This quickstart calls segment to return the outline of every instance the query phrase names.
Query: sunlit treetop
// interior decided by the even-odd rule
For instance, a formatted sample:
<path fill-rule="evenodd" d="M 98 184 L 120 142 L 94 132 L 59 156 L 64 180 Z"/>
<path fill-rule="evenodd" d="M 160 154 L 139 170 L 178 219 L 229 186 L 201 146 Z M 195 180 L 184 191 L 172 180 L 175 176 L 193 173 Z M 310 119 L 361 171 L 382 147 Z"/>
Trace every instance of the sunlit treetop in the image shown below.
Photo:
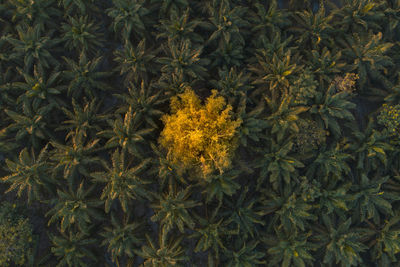
<path fill-rule="evenodd" d="M 165 126 L 158 141 L 167 151 L 167 158 L 179 166 L 184 170 L 192 169 L 206 176 L 217 170 L 221 173 L 230 166 L 233 153 L 237 145 L 237 129 L 241 123 L 241 119 L 233 120 L 231 114 L 232 106 L 226 104 L 225 99 L 221 96 L 217 96 L 217 90 L 212 90 L 211 96 L 207 98 L 206 102 L 203 106 L 201 101 L 192 89 L 186 89 L 184 93 L 172 97 L 170 105 L 171 111 L 171 115 L 165 115 L 161 118 Z"/>

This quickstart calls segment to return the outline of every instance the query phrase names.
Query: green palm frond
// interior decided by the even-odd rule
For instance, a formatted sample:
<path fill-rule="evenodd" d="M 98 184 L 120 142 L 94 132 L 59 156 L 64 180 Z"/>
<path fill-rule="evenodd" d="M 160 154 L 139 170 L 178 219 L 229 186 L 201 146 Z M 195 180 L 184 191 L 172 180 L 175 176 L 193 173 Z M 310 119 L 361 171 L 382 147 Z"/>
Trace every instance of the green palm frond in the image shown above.
<path fill-rule="evenodd" d="M 121 75 L 126 74 L 125 83 L 133 80 L 137 83 L 140 79 L 148 81 L 149 77 L 149 74 L 155 74 L 157 69 L 154 63 L 155 59 L 155 52 L 150 50 L 151 49 L 146 49 L 145 40 L 147 39 L 142 39 L 135 48 L 131 42 L 127 41 L 122 49 L 114 52 L 115 57 L 114 60 L 119 63 L 117 70 L 119 70 Z"/>
<path fill-rule="evenodd" d="M 102 57 L 97 57 L 91 60 L 87 56 L 86 54 L 82 52 L 79 57 L 79 61 L 77 62 L 69 58 L 63 57 L 67 65 L 67 70 L 63 71 L 62 77 L 68 82 L 68 95 L 78 99 L 83 96 L 83 93 L 90 98 L 94 98 L 99 96 L 98 91 L 111 91 L 112 87 L 105 82 L 104 79 L 110 77 L 112 73 L 103 71 L 100 70 L 102 62 Z"/>
<path fill-rule="evenodd" d="M 98 136 L 108 138 L 106 145 L 106 149 L 107 148 L 121 147 L 123 151 L 127 151 L 133 155 L 139 158 L 144 158 L 143 148 L 139 145 L 145 143 L 145 137 L 153 132 L 154 128 L 141 128 L 141 122 L 138 118 L 139 114 L 130 106 L 122 119 L 121 115 L 117 114 L 114 121 L 110 120 L 107 121 L 111 129 L 103 130 L 105 131 L 98 132 Z"/>
<path fill-rule="evenodd" d="M 145 6 L 146 0 L 112 0 L 113 6 L 106 10 L 108 16 L 112 18 L 112 28 L 115 33 L 122 33 L 123 39 L 128 39 L 132 34 L 140 40 L 141 38 L 146 37 L 147 28 L 151 26 L 154 22 L 149 15 L 151 11 Z"/>
<path fill-rule="evenodd" d="M 162 64 L 161 70 L 162 72 L 162 76 L 168 76 L 172 74 L 181 75 L 188 78 L 201 80 L 205 79 L 208 75 L 207 70 L 205 67 L 209 63 L 209 59 L 201 58 L 200 55 L 202 53 L 203 47 L 199 47 L 193 48 L 190 39 L 180 40 L 179 44 L 177 41 L 168 40 L 168 46 L 163 48 L 168 56 L 169 57 L 159 57 L 157 60 L 158 63 Z"/>
<path fill-rule="evenodd" d="M 24 71 L 28 73 L 32 70 L 33 65 L 37 65 L 42 72 L 45 69 L 59 65 L 58 60 L 54 56 L 53 52 L 55 48 L 61 40 L 55 38 L 51 38 L 51 31 L 45 34 L 38 23 L 34 27 L 26 26 L 26 24 L 21 24 L 16 27 L 18 35 L 18 40 L 10 36 L 5 36 L 4 39 L 12 45 L 13 49 L 10 54 L 9 58 L 17 62 L 19 65 L 24 66 Z"/>
<path fill-rule="evenodd" d="M 50 225 L 55 222 L 60 223 L 60 228 L 62 233 L 67 230 L 78 229 L 81 233 L 89 234 L 89 231 L 96 219 L 100 221 L 105 218 L 97 207 L 103 205 L 103 201 L 95 199 L 87 199 L 94 189 L 92 185 L 89 189 L 85 189 L 83 183 L 81 183 L 75 192 L 73 188 L 69 188 L 69 191 L 57 190 L 58 197 L 51 200 L 52 207 L 46 214 L 46 216 L 51 216 L 47 224 Z"/>
<path fill-rule="evenodd" d="M 343 121 L 347 121 L 351 122 L 355 120 L 354 116 L 351 112 L 351 110 L 356 108 L 356 105 L 348 99 L 352 96 L 348 92 L 344 91 L 334 92 L 335 86 L 333 83 L 323 92 L 318 92 L 315 96 L 314 103 L 310 109 L 310 113 L 315 115 L 319 121 L 319 123 L 324 125 L 325 129 L 329 130 L 335 138 L 339 138 L 341 135 L 343 130 L 339 122 Z"/>
<path fill-rule="evenodd" d="M 42 188 L 46 188 L 50 192 L 52 191 L 51 184 L 52 183 L 48 176 L 51 169 L 50 164 L 46 161 L 48 157 L 47 144 L 36 157 L 35 153 L 33 149 L 29 153 L 27 148 L 24 148 L 19 154 L 18 163 L 7 159 L 5 161 L 10 174 L 1 178 L 1 181 L 11 185 L 5 193 L 16 190 L 19 198 L 22 194 L 26 190 L 28 203 L 30 203 L 34 200 L 40 200 L 43 193 Z"/>
<path fill-rule="evenodd" d="M 69 231 L 68 234 L 63 232 L 59 235 L 51 235 L 51 240 L 52 244 L 51 251 L 59 260 L 57 267 L 66 266 L 88 267 L 87 259 L 91 259 L 91 260 L 96 262 L 97 258 L 93 252 L 89 248 L 89 246 L 94 244 L 97 240 L 90 237 L 81 232 L 77 232 Z"/>
<path fill-rule="evenodd" d="M 155 196 L 158 200 L 150 206 L 154 209 L 155 213 L 151 218 L 152 221 L 159 221 L 162 226 L 168 231 L 172 229 L 176 226 L 182 234 L 186 226 L 191 229 L 193 229 L 195 225 L 195 222 L 192 218 L 189 212 L 189 209 L 198 206 L 202 204 L 188 198 L 190 198 L 192 188 L 190 186 L 183 190 L 176 192 L 174 190 L 170 189 L 168 193 L 162 193 L 158 196 Z"/>
<path fill-rule="evenodd" d="M 54 71 L 47 75 L 39 68 L 34 65 L 33 72 L 33 76 L 30 75 L 22 70 L 18 68 L 17 69 L 20 75 L 24 78 L 24 82 L 15 82 L 12 86 L 25 92 L 17 98 L 17 104 L 22 103 L 31 103 L 32 108 L 37 110 L 40 107 L 47 105 L 54 107 L 65 106 L 65 102 L 58 96 L 63 92 L 64 86 L 60 82 L 60 76 L 61 72 L 57 71 L 57 67 Z"/>
<path fill-rule="evenodd" d="M 11 110 L 5 109 L 4 112 L 10 117 L 13 122 L 9 123 L 8 126 L 0 131 L 0 135 L 8 135 L 13 134 L 13 135 L 18 143 L 23 141 L 26 146 L 32 146 L 35 148 L 39 148 L 41 143 L 45 140 L 49 139 L 56 140 L 49 128 L 47 123 L 45 119 L 48 118 L 48 115 L 53 107 L 54 106 L 50 105 L 44 106 L 37 109 L 33 109 L 29 104 L 23 106 L 22 114 L 16 112 Z"/>
<path fill-rule="evenodd" d="M 261 188 L 267 177 L 269 177 L 269 181 L 272 185 L 272 187 L 276 190 L 282 186 L 283 182 L 287 185 L 291 185 L 291 178 L 296 176 L 299 168 L 303 168 L 304 164 L 298 159 L 291 155 L 292 145 L 293 147 L 293 142 L 289 141 L 282 143 L 278 143 L 271 139 L 268 143 L 269 143 L 269 147 L 266 151 L 259 149 L 256 150 L 262 154 L 259 159 L 256 161 L 255 166 L 260 169 L 260 173 L 257 182 L 257 188 Z"/>
<path fill-rule="evenodd" d="M 16 24 L 25 23 L 29 25 L 38 25 L 42 30 L 46 26 L 51 28 L 55 25 L 49 22 L 53 20 L 61 17 L 62 13 L 55 5 L 55 0 L 37 0 L 33 1 L 29 0 L 9 0 L 8 2 L 10 3 L 12 15 L 12 22 Z"/>
<path fill-rule="evenodd" d="M 165 103 L 168 99 L 162 95 L 162 91 L 155 93 L 154 87 L 153 83 L 147 84 L 142 80 L 140 84 L 140 88 L 134 83 L 130 83 L 130 87 L 128 89 L 128 93 L 120 94 L 116 94 L 115 96 L 120 99 L 124 101 L 127 105 L 122 106 L 115 111 L 118 113 L 125 113 L 130 109 L 135 110 L 136 117 L 134 118 L 138 121 L 143 121 L 146 123 L 146 127 L 149 126 L 154 128 L 158 128 L 156 122 L 160 117 L 164 113 L 157 108 L 162 104 Z"/>
<path fill-rule="evenodd" d="M 188 257 L 184 253 L 184 249 L 181 244 L 183 237 L 182 235 L 177 238 L 171 238 L 171 233 L 164 227 L 159 231 L 158 242 L 158 246 L 146 233 L 147 244 L 142 246 L 141 250 L 136 251 L 137 254 L 142 257 L 145 261 L 143 266 L 148 267 L 153 267 L 184 266 L 184 262 L 188 260 Z"/>
<path fill-rule="evenodd" d="M 255 241 L 253 240 L 249 241 L 245 241 L 241 238 L 237 238 L 232 247 L 224 251 L 224 258 L 226 259 L 225 266 L 239 267 L 243 266 L 248 267 L 253 267 L 263 265 L 267 264 L 263 259 L 265 253 L 260 251 L 256 249 L 260 241 Z"/>
<path fill-rule="evenodd" d="M 372 219 L 375 224 L 380 224 L 381 219 L 380 213 L 387 215 L 394 215 L 391 203 L 398 198 L 388 192 L 385 192 L 382 187 L 382 184 L 386 183 L 389 177 L 388 176 L 382 177 L 371 177 L 372 175 L 363 171 L 360 175 L 360 181 L 358 185 L 353 185 L 351 189 L 353 196 L 353 201 L 350 203 L 354 211 L 353 221 L 363 221 Z"/>
<path fill-rule="evenodd" d="M 278 265 L 280 262 L 282 267 L 287 266 L 292 266 L 301 267 L 309 265 L 312 266 L 315 259 L 311 254 L 313 250 L 316 250 L 316 245 L 310 242 L 308 239 L 311 236 L 312 232 L 309 232 L 296 235 L 285 233 L 280 230 L 275 230 L 276 236 L 263 236 L 262 239 L 265 244 L 269 247 L 267 253 L 273 257 L 270 260 L 269 264 L 274 265 Z"/>
<path fill-rule="evenodd" d="M 102 245 L 107 247 L 107 251 L 111 252 L 113 261 L 118 263 L 118 259 L 125 255 L 131 258 L 135 256 L 134 250 L 139 248 L 143 241 L 141 232 L 142 224 L 135 222 L 131 222 L 124 220 L 121 224 L 116 217 L 112 213 L 111 218 L 111 225 L 104 228 L 104 231 L 100 233 L 103 238 Z"/>
<path fill-rule="evenodd" d="M 117 149 L 114 152 L 111 157 L 112 163 L 112 167 L 106 166 L 106 172 L 95 172 L 90 174 L 93 179 L 96 183 L 104 183 L 106 184 L 102 192 L 101 199 L 105 199 L 105 212 L 109 213 L 113 200 L 118 199 L 124 212 L 127 213 L 129 210 L 129 202 L 135 199 L 144 200 L 142 199 L 150 198 L 148 191 L 145 187 L 149 182 L 139 176 L 147 166 L 150 161 L 150 159 L 143 160 L 141 163 L 135 166 L 131 167 L 129 163 L 126 163 L 125 154 Z"/>
<path fill-rule="evenodd" d="M 72 98 L 72 110 L 62 107 L 62 109 L 67 118 L 68 119 L 62 122 L 63 125 L 58 127 L 56 130 L 69 130 L 68 134 L 66 135 L 66 139 L 73 138 L 78 135 L 82 135 L 86 137 L 96 136 L 97 132 L 101 131 L 102 129 L 101 125 L 106 124 L 105 122 L 110 118 L 110 114 L 102 114 L 99 112 L 101 107 L 102 102 L 98 101 L 95 99 L 91 100 L 90 102 L 85 99 L 83 105 L 80 105 L 75 98 Z"/>
<path fill-rule="evenodd" d="M 187 39 L 191 40 L 193 43 L 200 44 L 204 43 L 204 38 L 194 30 L 198 27 L 202 28 L 207 27 L 207 23 L 199 19 L 194 18 L 190 18 L 190 10 L 188 7 L 185 11 L 179 12 L 171 10 L 170 14 L 169 19 L 164 19 L 160 20 L 160 25 L 157 27 L 159 32 L 156 37 L 158 39 L 184 40 Z"/>
<path fill-rule="evenodd" d="M 65 47 L 71 50 L 75 49 L 82 53 L 94 54 L 94 50 L 95 51 L 103 47 L 105 40 L 104 41 L 100 32 L 100 27 L 97 21 L 89 20 L 88 16 L 81 16 L 79 17 L 69 17 L 67 23 L 63 23 L 61 27 L 63 32 L 62 39 L 65 43 Z"/>
<path fill-rule="evenodd" d="M 227 198 L 224 199 L 227 207 L 223 212 L 219 215 L 226 219 L 226 224 L 233 224 L 236 231 L 239 235 L 244 237 L 251 236 L 253 239 L 258 233 L 257 226 L 262 225 L 266 225 L 262 218 L 264 214 L 262 211 L 258 210 L 259 199 L 256 197 L 250 198 L 248 193 L 249 189 L 246 185 L 236 200 L 231 200 Z"/>
<path fill-rule="evenodd" d="M 344 267 L 356 266 L 363 263 L 360 253 L 364 252 L 368 247 L 361 242 L 362 234 L 361 230 L 351 226 L 352 222 L 350 218 L 345 221 L 334 217 L 323 214 L 322 217 L 323 225 L 317 225 L 313 228 L 318 232 L 312 238 L 322 249 L 324 253 L 323 259 L 323 263 L 330 267 L 334 264 Z"/>

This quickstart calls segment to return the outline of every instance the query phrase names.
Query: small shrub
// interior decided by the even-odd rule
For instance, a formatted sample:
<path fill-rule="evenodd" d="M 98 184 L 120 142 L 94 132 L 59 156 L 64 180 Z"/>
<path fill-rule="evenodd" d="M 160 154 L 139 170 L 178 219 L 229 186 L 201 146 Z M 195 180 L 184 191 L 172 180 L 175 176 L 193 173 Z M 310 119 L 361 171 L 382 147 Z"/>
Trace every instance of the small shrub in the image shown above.
<path fill-rule="evenodd" d="M 340 92 L 344 91 L 345 92 L 352 93 L 356 90 L 355 89 L 356 82 L 359 78 L 358 74 L 352 73 L 346 73 L 345 77 L 336 77 L 334 80 L 334 82 L 336 86 L 337 91 Z"/>
<path fill-rule="evenodd" d="M 4 266 L 4 267 L 17 265 L 20 266 L 26 266 L 28 260 L 32 254 L 32 227 L 27 218 L 20 215 L 21 213 L 15 204 L 5 202 L 0 205 L 0 266 Z"/>
<path fill-rule="evenodd" d="M 241 120 L 232 120 L 231 113 L 232 107 L 226 104 L 225 99 L 221 96 L 217 96 L 217 91 L 212 89 L 212 94 L 206 101 L 205 105 L 202 105 L 200 100 L 193 90 L 187 89 L 185 92 L 171 99 L 171 115 L 164 115 L 162 119 L 165 125 L 159 140 L 161 146 L 167 149 L 167 158 L 179 166 L 184 170 L 194 167 L 201 171 L 205 177 L 217 169 L 221 172 L 230 166 L 233 152 L 237 146 L 237 128 L 241 125 Z"/>
<path fill-rule="evenodd" d="M 378 123 L 383 125 L 386 127 L 390 134 L 394 134 L 400 135 L 400 105 L 392 105 L 390 106 L 386 104 L 383 104 L 382 109 L 377 118 L 378 119 Z"/>
<path fill-rule="evenodd" d="M 327 132 L 323 129 L 319 127 L 315 121 L 307 120 L 299 120 L 298 124 L 299 132 L 295 134 L 294 141 L 294 149 L 298 152 L 302 154 L 306 153 L 318 148 L 321 144 L 325 143 Z"/>

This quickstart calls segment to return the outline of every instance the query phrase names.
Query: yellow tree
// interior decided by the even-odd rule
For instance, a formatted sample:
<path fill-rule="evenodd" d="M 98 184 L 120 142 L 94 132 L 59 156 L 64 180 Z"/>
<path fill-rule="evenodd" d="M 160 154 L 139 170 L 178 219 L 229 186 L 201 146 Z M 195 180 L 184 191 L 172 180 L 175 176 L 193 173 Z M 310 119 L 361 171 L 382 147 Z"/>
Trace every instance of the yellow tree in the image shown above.
<path fill-rule="evenodd" d="M 237 129 L 241 123 L 241 119 L 233 120 L 231 112 L 233 107 L 226 104 L 225 99 L 221 96 L 217 96 L 217 91 L 213 89 L 211 95 L 204 105 L 192 89 L 186 89 L 184 93 L 172 97 L 170 105 L 172 114 L 161 117 L 165 125 L 160 137 L 159 142 L 167 151 L 167 158 L 183 170 L 191 169 L 195 171 L 199 171 L 204 177 L 217 170 L 221 173 L 230 166 L 233 153 L 238 143 Z"/>

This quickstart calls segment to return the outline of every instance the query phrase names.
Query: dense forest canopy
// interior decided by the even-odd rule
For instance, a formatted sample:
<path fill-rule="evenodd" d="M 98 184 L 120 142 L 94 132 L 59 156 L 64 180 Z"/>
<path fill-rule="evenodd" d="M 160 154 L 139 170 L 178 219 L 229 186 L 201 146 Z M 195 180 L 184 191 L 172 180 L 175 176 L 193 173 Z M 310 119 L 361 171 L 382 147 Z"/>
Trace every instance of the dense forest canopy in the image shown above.
<path fill-rule="evenodd" d="M 261 266 L 400 266 L 400 119 L 400 0 L 290 0 L 286 1 L 234 0 L 0 0 L 0 266 L 11 266 Z"/>

